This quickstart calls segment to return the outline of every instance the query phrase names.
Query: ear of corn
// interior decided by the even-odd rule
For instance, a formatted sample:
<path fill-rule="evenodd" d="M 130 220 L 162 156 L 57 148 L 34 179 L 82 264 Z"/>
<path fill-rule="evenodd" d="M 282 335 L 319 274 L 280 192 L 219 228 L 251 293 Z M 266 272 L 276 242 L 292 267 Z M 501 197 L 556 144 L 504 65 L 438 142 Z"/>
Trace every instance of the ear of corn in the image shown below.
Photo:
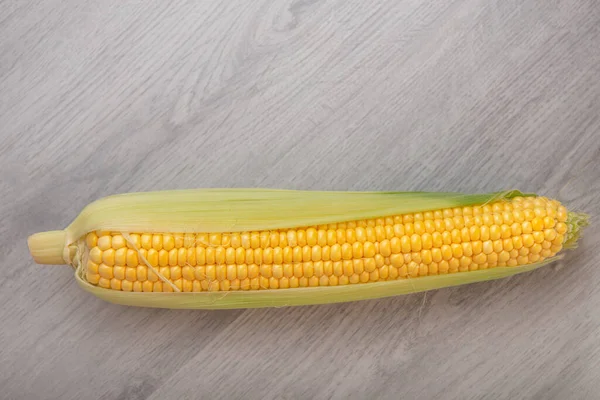
<path fill-rule="evenodd" d="M 575 247 L 581 229 L 587 222 L 587 216 L 569 212 L 557 201 L 513 191 L 474 195 L 451 193 L 397 192 L 316 192 L 248 189 L 209 189 L 133 194 L 114 196 L 92 203 L 63 231 L 45 232 L 29 237 L 29 248 L 38 263 L 67 263 L 74 266 L 77 281 L 83 289 L 109 302 L 129 305 L 170 308 L 245 308 L 328 303 L 378 298 L 506 277 L 535 269 L 557 259 L 562 248 Z"/>

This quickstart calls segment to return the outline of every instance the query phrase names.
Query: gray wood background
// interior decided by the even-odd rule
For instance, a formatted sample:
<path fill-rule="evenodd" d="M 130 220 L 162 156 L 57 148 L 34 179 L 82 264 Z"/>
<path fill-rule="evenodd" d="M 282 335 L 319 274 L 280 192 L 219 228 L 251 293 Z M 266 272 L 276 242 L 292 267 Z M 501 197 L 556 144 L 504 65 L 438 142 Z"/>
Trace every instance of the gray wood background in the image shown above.
<path fill-rule="evenodd" d="M 337 190 L 439 190 L 481 192 L 514 188 L 542 193 L 595 216 L 600 212 L 600 7 L 598 0 L 393 0 L 147 1 L 3 0 L 0 7 L 0 399 L 597 399 L 600 392 L 600 222 L 589 228 L 580 248 L 562 263 L 516 278 L 382 300 L 301 308 L 214 312 L 140 309 L 109 305 L 79 290 L 68 267 L 35 266 L 28 253 L 25 240 L 32 232 L 64 228 L 87 203 L 106 195 L 122 192 L 193 187 L 265 187 Z"/>

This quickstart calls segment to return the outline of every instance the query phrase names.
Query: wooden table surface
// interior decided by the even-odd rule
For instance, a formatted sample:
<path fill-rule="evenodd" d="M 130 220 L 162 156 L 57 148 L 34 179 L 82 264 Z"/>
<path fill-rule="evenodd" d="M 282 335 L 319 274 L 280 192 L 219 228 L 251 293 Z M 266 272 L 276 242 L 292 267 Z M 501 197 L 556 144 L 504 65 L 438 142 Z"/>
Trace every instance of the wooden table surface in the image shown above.
<path fill-rule="evenodd" d="M 113 193 L 193 187 L 258 187 L 336 190 L 430 190 L 484 192 L 514 188 L 541 193 L 596 216 L 600 213 L 600 3 L 596 0 L 480 0 L 404 1 L 314 0 L 228 1 L 0 0 L 0 292 L 0 399 L 597 399 L 600 392 L 600 222 L 588 228 L 580 247 L 562 262 L 519 277 L 382 300 L 310 307 L 206 312 L 130 308 L 108 304 L 78 289 L 70 267 L 36 266 L 27 252 L 26 237 L 36 231 L 62 229 L 91 201 Z"/>

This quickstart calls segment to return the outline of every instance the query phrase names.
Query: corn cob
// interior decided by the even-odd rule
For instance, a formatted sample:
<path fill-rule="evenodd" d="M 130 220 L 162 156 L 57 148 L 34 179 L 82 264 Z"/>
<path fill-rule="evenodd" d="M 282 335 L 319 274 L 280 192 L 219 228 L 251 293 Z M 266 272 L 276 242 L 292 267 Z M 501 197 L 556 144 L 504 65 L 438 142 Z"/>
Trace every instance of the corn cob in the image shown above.
<path fill-rule="evenodd" d="M 556 200 L 514 192 L 486 195 L 470 195 L 414 193 L 335 193 L 272 191 L 190 191 L 167 194 L 161 208 L 160 193 L 111 197 L 98 207 L 112 211 L 87 210 L 67 230 L 42 233 L 29 237 L 29 248 L 38 263 L 67 263 L 76 267 L 76 277 L 83 288 L 107 300 L 119 303 L 165 307 L 219 308 L 320 303 L 379 297 L 502 277 L 529 270 L 554 260 L 564 247 L 573 247 L 586 220 L 584 215 L 570 212 Z M 172 212 L 162 222 L 160 214 L 170 207 L 178 209 Z M 309 212 L 311 206 L 321 205 L 325 212 Z M 197 206 L 201 215 L 187 212 Z"/>

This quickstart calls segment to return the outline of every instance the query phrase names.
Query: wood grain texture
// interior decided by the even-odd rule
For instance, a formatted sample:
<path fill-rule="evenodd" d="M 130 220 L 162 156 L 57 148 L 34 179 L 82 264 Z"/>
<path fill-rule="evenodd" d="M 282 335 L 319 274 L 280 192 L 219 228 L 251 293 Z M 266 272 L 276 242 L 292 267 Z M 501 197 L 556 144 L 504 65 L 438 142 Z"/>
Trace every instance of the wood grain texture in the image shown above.
<path fill-rule="evenodd" d="M 517 188 L 556 197 L 597 217 L 600 209 L 600 3 L 595 0 L 400 0 L 143 1 L 0 0 L 0 263 L 0 397 L 8 399 L 348 399 L 594 399 L 600 391 L 600 252 L 600 223 L 595 219 L 578 250 L 568 255 L 561 268 L 548 267 L 517 278 L 383 300 L 303 308 L 215 312 L 136 309 L 106 304 L 78 289 L 69 268 L 36 266 L 28 254 L 25 237 L 34 232 L 65 227 L 89 201 L 118 192 L 197 187 L 262 187 L 355 190 L 440 190 L 478 192 Z"/>

